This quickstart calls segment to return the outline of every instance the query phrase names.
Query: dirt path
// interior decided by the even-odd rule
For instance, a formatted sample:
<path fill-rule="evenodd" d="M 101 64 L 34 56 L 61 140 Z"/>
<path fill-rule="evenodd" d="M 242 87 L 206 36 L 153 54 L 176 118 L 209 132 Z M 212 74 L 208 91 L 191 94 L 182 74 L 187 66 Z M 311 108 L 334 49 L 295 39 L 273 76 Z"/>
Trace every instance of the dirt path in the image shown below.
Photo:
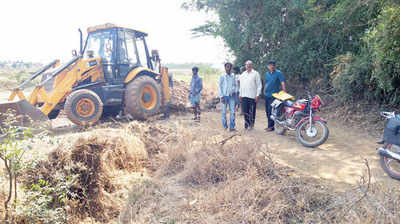
<path fill-rule="evenodd" d="M 362 176 L 367 174 L 367 168 L 364 161 L 367 160 L 372 174 L 372 182 L 393 185 L 398 185 L 400 183 L 388 177 L 379 165 L 379 157 L 376 153 L 376 148 L 378 147 L 375 143 L 376 139 L 353 128 L 346 128 L 340 125 L 340 121 L 328 121 L 328 125 L 330 130 L 330 135 L 326 143 L 317 148 L 308 148 L 304 147 L 296 140 L 294 132 L 289 132 L 284 136 L 279 136 L 272 132 L 266 133 L 264 129 L 267 122 L 264 110 L 260 108 L 257 111 L 255 129 L 251 131 L 244 131 L 244 124 L 242 116 L 237 116 L 237 131 L 238 137 L 243 136 L 254 137 L 255 140 L 267 145 L 275 160 L 279 162 L 295 169 L 306 175 L 327 180 L 339 185 L 345 186 L 357 184 Z M 220 120 L 220 112 L 204 112 L 200 123 L 196 123 L 191 120 L 191 115 L 187 115 L 183 117 L 178 117 L 168 122 L 177 122 L 191 130 L 204 138 L 215 135 L 223 135 L 228 137 L 234 133 L 223 130 Z"/>

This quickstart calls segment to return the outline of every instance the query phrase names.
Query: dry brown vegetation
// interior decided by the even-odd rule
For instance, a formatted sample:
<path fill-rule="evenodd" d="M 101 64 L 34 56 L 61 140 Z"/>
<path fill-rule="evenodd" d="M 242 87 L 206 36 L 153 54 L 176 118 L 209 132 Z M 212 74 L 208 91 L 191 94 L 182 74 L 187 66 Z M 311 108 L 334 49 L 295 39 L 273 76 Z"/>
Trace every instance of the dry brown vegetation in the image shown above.
<path fill-rule="evenodd" d="M 303 176 L 293 170 L 275 163 L 268 153 L 267 147 L 258 145 L 251 139 L 244 140 L 234 137 L 226 141 L 219 136 L 208 139 L 196 139 L 193 135 L 182 136 L 180 141 L 160 154 L 161 165 L 154 175 L 153 179 L 135 183 L 127 204 L 120 217 L 120 223 L 351 223 L 398 223 L 399 217 L 397 211 L 400 207 L 398 200 L 399 191 L 395 189 L 389 189 L 379 185 L 371 185 L 368 179 L 368 173 L 359 186 L 344 192 L 336 192 L 332 184 Z"/>
<path fill-rule="evenodd" d="M 128 187 L 133 181 L 135 173 L 142 171 L 148 157 L 145 149 L 145 145 L 138 135 L 133 134 L 127 129 L 102 129 L 91 132 L 72 136 L 55 149 L 49 154 L 47 159 L 40 161 L 24 175 L 24 186 L 29 186 L 40 183 L 41 180 L 45 180 L 49 186 L 66 185 L 64 191 L 67 200 L 64 202 L 56 201 L 51 205 L 55 208 L 60 207 L 67 209 L 66 213 L 74 217 L 69 222 L 77 222 L 89 217 L 99 222 L 107 223 L 118 216 L 122 205 L 126 199 Z M 51 192 L 55 194 L 58 192 Z"/>
<path fill-rule="evenodd" d="M 66 201 L 52 201 L 53 209 L 63 209 L 70 223 L 254 223 L 398 223 L 400 206 L 398 189 L 392 188 L 370 183 L 367 165 L 365 175 L 358 186 L 344 192 L 336 190 L 332 183 L 308 177 L 297 171 L 274 162 L 267 145 L 257 143 L 253 137 L 236 135 L 220 135 L 210 136 L 198 135 L 182 127 L 160 122 L 133 122 L 127 123 L 107 123 L 99 125 L 96 129 L 68 136 L 44 159 L 39 161 L 34 168 L 28 171 L 23 178 L 26 187 L 44 180 L 48 181 L 48 186 L 65 186 Z M 27 219 L 21 218 L 19 223 L 33 223 Z M 44 223 L 45 218 L 37 218 L 35 223 Z"/>
<path fill-rule="evenodd" d="M 23 175 L 24 184 L 27 188 L 45 181 L 42 190 L 52 199 L 48 207 L 53 210 L 62 210 L 70 223 L 230 223 L 395 223 L 399 223 L 400 191 L 396 188 L 371 183 L 368 164 L 366 163 L 364 176 L 358 186 L 352 186 L 344 191 L 336 189 L 335 183 L 309 177 L 301 172 L 277 163 L 269 152 L 269 148 L 250 135 L 227 134 L 215 135 L 194 133 L 192 130 L 171 122 L 140 122 L 134 121 L 125 123 L 116 122 L 102 123 L 93 128 L 78 130 L 77 134 L 67 134 L 44 159 L 40 160 Z M 173 103 L 177 111 L 187 111 L 187 84 L 175 81 L 175 88 L 179 90 L 174 92 Z M 18 223 L 55 223 L 47 217 L 26 218 L 22 214 Z M 214 94 L 205 92 L 203 96 L 208 102 L 212 102 Z M 32 197 L 30 202 L 25 199 L 25 205 L 39 203 Z M 0 203 L 4 196 L 0 194 Z"/>

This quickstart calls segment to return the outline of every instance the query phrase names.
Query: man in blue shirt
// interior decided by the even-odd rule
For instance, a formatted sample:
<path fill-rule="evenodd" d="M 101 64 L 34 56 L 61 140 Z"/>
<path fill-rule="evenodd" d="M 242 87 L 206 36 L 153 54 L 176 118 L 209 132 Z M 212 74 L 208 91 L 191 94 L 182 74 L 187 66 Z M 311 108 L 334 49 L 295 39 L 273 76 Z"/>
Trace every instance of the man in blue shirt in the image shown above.
<path fill-rule="evenodd" d="M 235 75 L 231 73 L 232 65 L 229 61 L 228 63 L 225 63 L 225 74 L 222 74 L 219 79 L 219 94 L 221 102 L 222 110 L 221 109 L 222 115 L 222 123 L 224 128 L 228 130 L 227 118 L 226 120 L 227 107 L 229 107 L 230 119 L 229 131 L 235 131 L 235 115 L 236 99 L 236 95 L 235 95 L 237 91 Z"/>
<path fill-rule="evenodd" d="M 197 68 L 199 67 L 193 67 L 192 70 L 193 75 L 192 76 L 190 87 L 190 91 L 189 98 L 191 103 L 193 107 L 194 116 L 193 120 L 200 121 L 200 92 L 201 92 L 203 88 L 202 79 L 198 74 L 199 69 Z"/>
<path fill-rule="evenodd" d="M 275 61 L 269 61 L 267 65 L 269 71 L 266 72 L 266 82 L 264 91 L 265 101 L 266 108 L 265 108 L 268 121 L 268 127 L 264 130 L 269 131 L 274 131 L 274 122 L 271 118 L 271 111 L 272 109 L 271 104 L 274 100 L 273 96 L 272 95 L 273 93 L 277 93 L 281 90 L 285 91 L 286 93 L 285 77 L 284 77 L 283 73 L 275 68 Z"/>

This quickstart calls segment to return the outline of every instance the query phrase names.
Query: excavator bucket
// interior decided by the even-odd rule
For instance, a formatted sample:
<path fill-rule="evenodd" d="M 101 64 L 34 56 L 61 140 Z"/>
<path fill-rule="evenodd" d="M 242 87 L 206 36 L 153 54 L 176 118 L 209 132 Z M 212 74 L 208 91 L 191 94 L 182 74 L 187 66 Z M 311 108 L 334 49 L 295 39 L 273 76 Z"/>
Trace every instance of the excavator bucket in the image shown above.
<path fill-rule="evenodd" d="M 1 125 L 5 125 L 3 123 L 7 116 L 5 115 L 8 113 L 13 113 L 18 116 L 17 117 L 16 121 L 18 122 L 18 125 L 25 126 L 30 126 L 34 124 L 39 124 L 45 122 L 49 120 L 47 116 L 37 108 L 35 107 L 25 100 L 18 100 L 20 101 L 10 102 L 0 103 L 0 119 Z"/>

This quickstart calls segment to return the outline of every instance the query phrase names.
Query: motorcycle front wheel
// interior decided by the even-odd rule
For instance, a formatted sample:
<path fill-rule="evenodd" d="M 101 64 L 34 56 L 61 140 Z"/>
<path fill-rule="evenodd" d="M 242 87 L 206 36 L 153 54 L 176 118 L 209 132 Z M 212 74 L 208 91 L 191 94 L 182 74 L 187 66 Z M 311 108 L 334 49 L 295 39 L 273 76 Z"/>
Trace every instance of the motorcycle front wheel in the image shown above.
<path fill-rule="evenodd" d="M 394 179 L 399 180 L 400 180 L 400 161 L 380 155 L 380 162 L 381 166 L 386 173 L 391 177 Z M 398 153 L 400 152 L 400 147 L 391 144 L 387 144 L 384 148 L 393 152 Z"/>
<path fill-rule="evenodd" d="M 329 134 L 329 130 L 325 122 L 323 122 L 318 120 L 313 122 L 311 126 L 309 122 L 305 122 L 299 125 L 296 130 L 296 135 L 297 139 L 303 146 L 310 147 L 316 147 L 324 143 L 328 138 Z"/>

